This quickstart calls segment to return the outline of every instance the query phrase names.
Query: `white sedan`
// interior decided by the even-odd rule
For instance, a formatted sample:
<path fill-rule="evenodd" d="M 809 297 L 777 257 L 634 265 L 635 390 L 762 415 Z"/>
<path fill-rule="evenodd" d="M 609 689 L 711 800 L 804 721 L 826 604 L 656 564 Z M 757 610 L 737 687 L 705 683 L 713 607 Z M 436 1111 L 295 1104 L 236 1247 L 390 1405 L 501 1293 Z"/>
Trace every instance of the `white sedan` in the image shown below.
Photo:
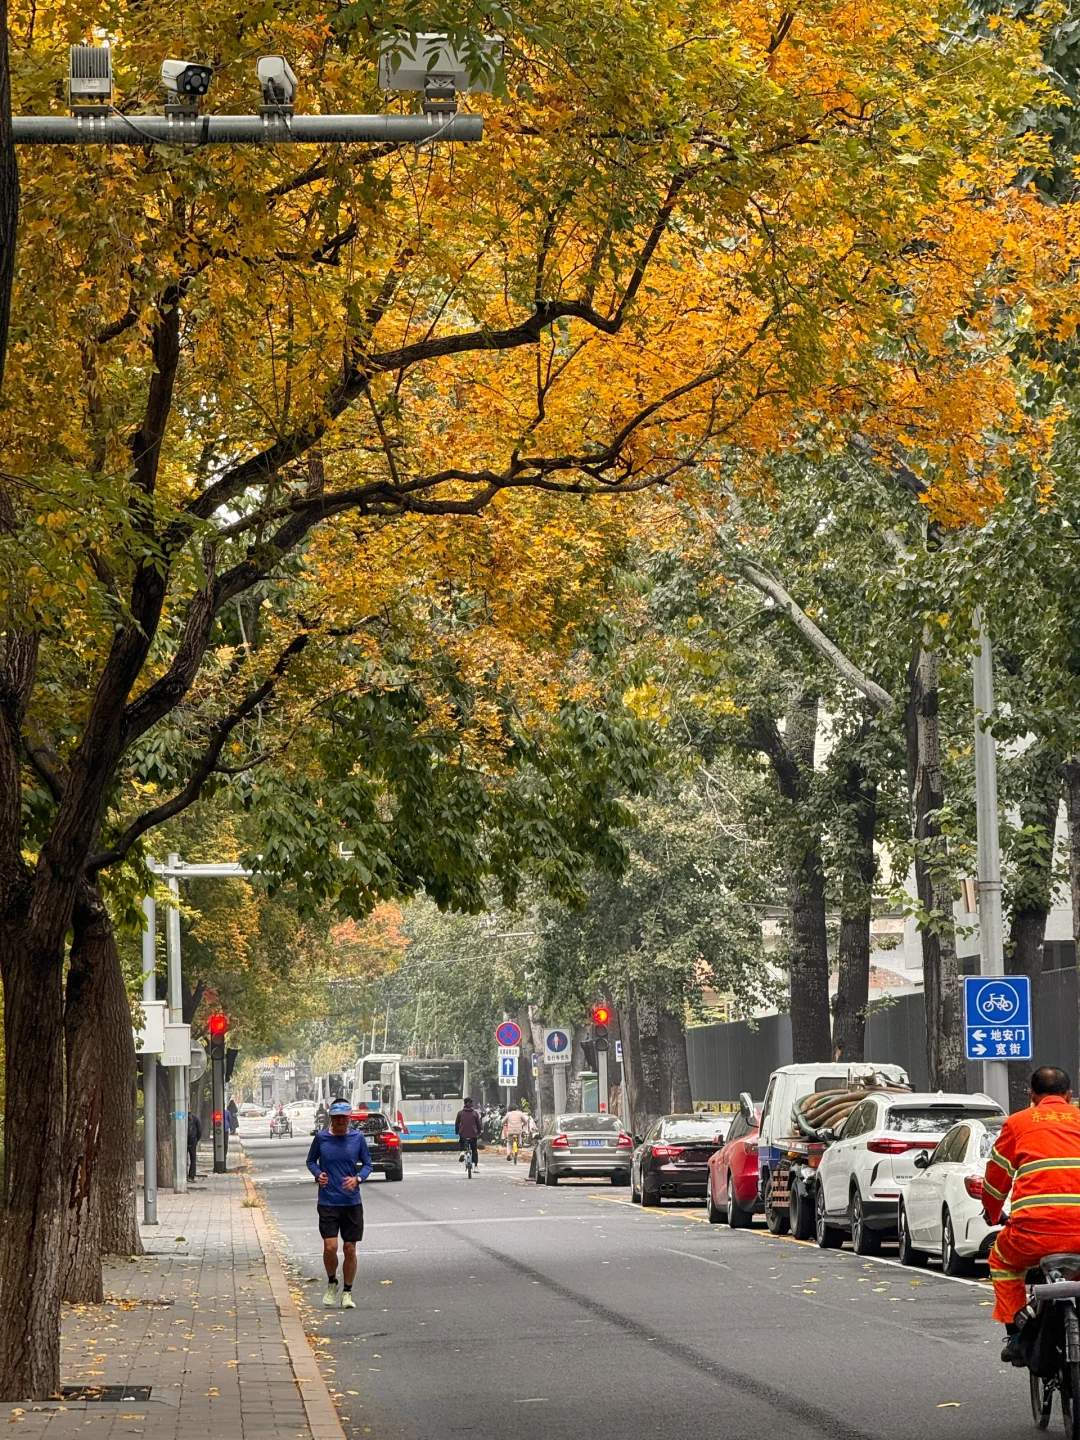
<path fill-rule="evenodd" d="M 902 1263 L 912 1266 L 924 1266 L 931 1254 L 940 1255 L 943 1273 L 954 1276 L 970 1273 L 975 1259 L 986 1257 L 999 1228 L 988 1226 L 982 1215 L 984 1174 L 987 1159 L 1005 1117 L 970 1120 L 953 1126 L 932 1151 L 916 1156 L 916 1174 L 905 1186 L 898 1213 L 899 1255 Z"/>

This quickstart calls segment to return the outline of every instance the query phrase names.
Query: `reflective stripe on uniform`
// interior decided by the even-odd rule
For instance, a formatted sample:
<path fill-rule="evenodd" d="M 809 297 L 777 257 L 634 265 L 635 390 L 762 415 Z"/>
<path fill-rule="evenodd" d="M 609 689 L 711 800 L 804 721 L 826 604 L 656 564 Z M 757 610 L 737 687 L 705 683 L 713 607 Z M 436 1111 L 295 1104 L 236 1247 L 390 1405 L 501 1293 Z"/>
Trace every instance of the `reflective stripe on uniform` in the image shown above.
<path fill-rule="evenodd" d="M 1026 1280 L 1026 1271 L 1016 1272 L 1001 1270 L 991 1267 L 989 1273 L 992 1280 L 1011 1281 L 1022 1280 Z"/>
<path fill-rule="evenodd" d="M 991 1150 L 988 1163 L 997 1163 L 1011 1177 L 1015 1175 L 1015 1167 L 1006 1159 L 1002 1156 L 995 1146 Z"/>
<path fill-rule="evenodd" d="M 1011 1215 L 1015 1216 L 1020 1210 L 1037 1207 L 1060 1206 L 1080 1206 L 1080 1192 L 1069 1194 L 1055 1194 L 1039 1195 L 1012 1200 L 1010 1209 Z"/>
<path fill-rule="evenodd" d="M 1080 1170 L 1080 1157 L 1058 1157 L 1043 1159 L 1027 1162 L 1019 1167 L 1014 1176 L 1018 1179 L 1026 1175 L 1046 1170 L 1066 1169 Z"/>
<path fill-rule="evenodd" d="M 984 1180 L 984 1190 L 998 1200 L 1004 1201 L 1006 1192 L 1001 1192 Z"/>

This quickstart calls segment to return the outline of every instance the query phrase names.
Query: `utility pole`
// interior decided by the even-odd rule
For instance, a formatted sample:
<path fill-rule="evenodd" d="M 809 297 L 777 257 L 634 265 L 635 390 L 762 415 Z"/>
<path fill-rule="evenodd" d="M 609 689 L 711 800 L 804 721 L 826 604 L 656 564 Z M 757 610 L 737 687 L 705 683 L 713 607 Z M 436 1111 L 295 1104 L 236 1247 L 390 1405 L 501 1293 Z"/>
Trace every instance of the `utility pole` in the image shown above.
<path fill-rule="evenodd" d="M 183 999 L 180 942 L 179 881 L 175 872 L 180 856 L 172 852 L 168 857 L 169 872 L 167 883 L 173 897 L 173 904 L 168 908 L 166 925 L 169 1017 L 172 1024 L 183 1024 Z M 171 1066 L 174 1149 L 174 1192 L 187 1193 L 187 1066 Z"/>
<path fill-rule="evenodd" d="M 157 1226 L 157 1055 L 145 1052 L 142 1057 L 143 1066 L 144 1186 L 143 1224 Z M 142 937 L 143 1000 L 156 1002 L 156 903 L 153 895 L 147 895 L 142 902 L 147 924 Z"/>
<path fill-rule="evenodd" d="M 1004 975 L 999 827 L 996 756 L 996 741 L 987 726 L 994 707 L 993 664 L 991 641 L 979 607 L 974 611 L 974 624 L 978 639 L 978 650 L 973 659 L 973 680 L 975 723 L 974 737 L 978 850 L 978 903 L 980 950 L 980 974 L 985 975 Z M 1009 1087 L 1008 1062 L 999 1060 L 983 1060 L 983 1089 L 1009 1112 Z"/>

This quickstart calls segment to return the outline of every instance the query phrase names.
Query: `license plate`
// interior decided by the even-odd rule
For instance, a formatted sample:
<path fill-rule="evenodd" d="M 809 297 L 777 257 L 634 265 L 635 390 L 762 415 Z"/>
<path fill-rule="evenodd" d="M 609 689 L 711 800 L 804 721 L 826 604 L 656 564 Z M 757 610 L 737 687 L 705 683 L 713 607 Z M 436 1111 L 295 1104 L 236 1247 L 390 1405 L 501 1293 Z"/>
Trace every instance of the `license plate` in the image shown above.
<path fill-rule="evenodd" d="M 606 1142 L 600 1139 L 586 1139 L 581 1142 L 584 1147 L 603 1147 Z"/>

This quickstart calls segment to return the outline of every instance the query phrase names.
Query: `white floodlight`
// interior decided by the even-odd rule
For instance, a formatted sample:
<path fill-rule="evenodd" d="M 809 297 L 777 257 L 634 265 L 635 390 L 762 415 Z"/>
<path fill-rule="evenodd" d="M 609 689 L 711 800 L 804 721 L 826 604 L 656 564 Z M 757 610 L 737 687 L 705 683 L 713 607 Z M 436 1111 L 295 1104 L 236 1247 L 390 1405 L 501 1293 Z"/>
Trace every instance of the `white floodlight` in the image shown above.
<path fill-rule="evenodd" d="M 294 103 L 297 90 L 297 78 L 287 60 L 282 55 L 269 55 L 258 58 L 257 73 L 262 92 L 264 105 L 277 111 L 291 109 Z"/>
<path fill-rule="evenodd" d="M 465 55 L 451 45 L 446 35 L 427 32 L 414 37 L 385 36 L 380 46 L 379 83 L 381 89 L 423 92 L 426 111 L 454 110 L 458 93 L 491 93 L 494 73 L 502 59 L 503 44 L 501 36 L 493 36 L 483 40 L 484 73 L 475 79 L 471 78 Z"/>
<path fill-rule="evenodd" d="M 110 107 L 113 96 L 113 84 L 111 66 L 111 50 L 109 46 L 79 44 L 70 46 L 68 91 L 70 107 L 76 111 L 88 108 Z"/>
<path fill-rule="evenodd" d="M 167 59 L 162 63 L 160 72 L 162 84 L 166 90 L 179 97 L 180 103 L 189 108 L 197 103 L 209 90 L 213 77 L 212 68 L 195 62 L 183 60 Z"/>

